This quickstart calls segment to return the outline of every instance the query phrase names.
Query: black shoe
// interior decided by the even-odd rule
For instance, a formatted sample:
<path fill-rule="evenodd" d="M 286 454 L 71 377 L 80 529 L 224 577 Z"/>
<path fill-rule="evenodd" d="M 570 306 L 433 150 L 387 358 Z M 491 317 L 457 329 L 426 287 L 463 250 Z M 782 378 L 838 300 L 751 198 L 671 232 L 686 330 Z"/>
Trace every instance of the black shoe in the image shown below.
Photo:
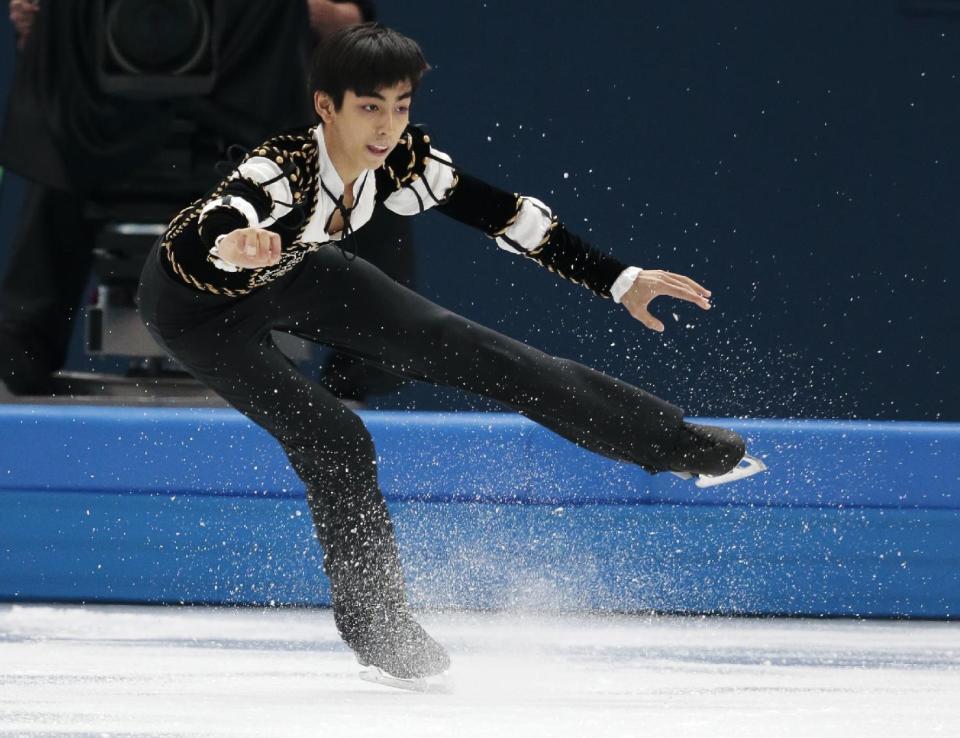
<path fill-rule="evenodd" d="M 717 427 L 684 422 L 673 450 L 667 455 L 665 470 L 675 472 L 713 476 L 725 474 L 738 465 L 746 453 L 746 446 L 740 435 L 733 431 Z"/>
<path fill-rule="evenodd" d="M 52 370 L 42 349 L 27 337 L 11 330 L 0 323 L 0 382 L 4 383 L 9 391 L 16 395 L 43 395 L 52 393 Z"/>
<path fill-rule="evenodd" d="M 420 625 L 407 614 L 392 617 L 390 622 L 381 624 L 359 637 L 352 638 L 347 642 L 353 649 L 360 664 L 364 666 L 374 666 L 399 679 L 420 679 L 437 675 L 447 670 L 450 665 L 450 659 L 444 648 L 426 633 Z"/>

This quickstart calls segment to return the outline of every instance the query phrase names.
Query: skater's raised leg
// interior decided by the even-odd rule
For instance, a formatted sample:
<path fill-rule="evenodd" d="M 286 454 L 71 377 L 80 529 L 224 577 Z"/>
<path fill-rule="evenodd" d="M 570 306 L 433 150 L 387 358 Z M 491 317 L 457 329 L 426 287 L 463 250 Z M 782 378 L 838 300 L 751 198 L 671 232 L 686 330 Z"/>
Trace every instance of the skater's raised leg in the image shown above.
<path fill-rule="evenodd" d="M 356 354 L 403 375 L 470 391 L 502 402 L 580 446 L 613 459 L 638 464 L 650 472 L 669 471 L 721 474 L 736 466 L 744 455 L 744 443 L 735 432 L 684 423 L 681 409 L 641 389 L 575 362 L 548 354 L 456 314 L 399 285 L 362 258 L 347 261 L 332 247 L 312 255 L 293 283 L 314 284 L 325 299 L 318 305 L 309 289 L 293 288 L 287 329 Z"/>

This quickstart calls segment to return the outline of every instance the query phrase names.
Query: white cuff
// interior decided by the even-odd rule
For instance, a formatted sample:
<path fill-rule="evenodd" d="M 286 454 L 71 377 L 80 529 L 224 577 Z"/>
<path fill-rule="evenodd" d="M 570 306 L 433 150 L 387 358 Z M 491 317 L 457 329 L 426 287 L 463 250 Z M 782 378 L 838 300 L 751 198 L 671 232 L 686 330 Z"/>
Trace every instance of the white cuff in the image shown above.
<path fill-rule="evenodd" d="M 206 203 L 201 210 L 197 221 L 202 223 L 207 213 L 215 209 L 223 207 L 231 208 L 237 211 L 246 219 L 248 227 L 256 227 L 259 223 L 259 218 L 253 205 L 243 198 L 235 195 L 226 195 Z"/>
<path fill-rule="evenodd" d="M 212 258 L 212 262 L 215 267 L 220 270 L 233 273 L 240 271 L 241 267 L 230 263 L 222 259 L 219 253 L 219 247 L 222 240 L 227 234 L 222 234 L 216 237 L 214 246 L 208 252 Z"/>
<path fill-rule="evenodd" d="M 610 288 L 611 296 L 616 303 L 620 303 L 623 296 L 633 284 L 636 278 L 642 270 L 640 267 L 631 266 L 623 270 Z"/>

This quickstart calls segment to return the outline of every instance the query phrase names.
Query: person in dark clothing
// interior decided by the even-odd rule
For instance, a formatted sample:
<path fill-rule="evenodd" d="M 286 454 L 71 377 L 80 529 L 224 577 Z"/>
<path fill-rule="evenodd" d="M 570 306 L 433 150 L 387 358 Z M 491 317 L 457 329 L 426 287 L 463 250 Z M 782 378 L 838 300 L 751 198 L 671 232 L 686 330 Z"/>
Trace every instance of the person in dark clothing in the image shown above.
<path fill-rule="evenodd" d="M 163 148 L 175 116 L 185 116 L 225 145 L 253 146 L 272 131 L 308 124 L 313 116 L 305 99 L 307 59 L 313 46 L 345 25 L 376 19 L 373 1 L 289 0 L 271 3 L 250 3 L 245 0 L 217 0 L 214 42 L 218 64 L 216 85 L 209 95 L 191 100 L 134 100 L 106 93 L 99 88 L 92 42 L 99 19 L 94 2 L 38 3 L 10 0 L 10 16 L 17 33 L 18 57 L 5 125 L 0 140 L 0 163 L 28 179 L 0 286 L 0 382 L 16 395 L 42 395 L 53 391 L 52 374 L 64 366 L 77 310 L 93 264 L 93 249 L 100 222 L 87 206 L 92 200 L 110 207 L 114 194 L 104 188 L 135 190 L 143 185 L 143 164 Z M 413 286 L 414 274 L 411 226 L 407 220 L 380 208 L 371 226 L 378 233 L 364 255 L 402 283 Z M 345 355 L 332 354 L 323 372 L 327 386 L 340 397 L 363 401 L 369 394 L 391 392 L 404 381 Z M 185 197 L 196 196 L 216 183 L 211 169 L 209 179 L 188 184 Z M 265 29 L 286 41 L 265 46 Z M 271 95 L 264 105 L 264 90 Z"/>
<path fill-rule="evenodd" d="M 333 347 L 405 377 L 458 388 L 495 399 L 586 449 L 648 470 L 735 478 L 746 447 L 736 432 L 684 422 L 681 409 L 638 388 L 570 360 L 554 357 L 449 311 L 395 282 L 365 259 L 348 251 L 350 233 L 363 234 L 377 204 L 406 217 L 431 208 L 488 234 L 502 249 L 529 259 L 604 298 L 612 298 L 652 330 L 664 328 L 646 307 L 658 295 L 669 295 L 708 309 L 710 292 L 685 276 L 630 267 L 595 249 L 566 228 L 539 199 L 506 193 L 457 168 L 420 128 L 409 124 L 411 101 L 426 65 L 417 43 L 381 25 L 365 24 L 345 30 L 323 45 L 312 64 L 317 126 L 280 134 L 259 145 L 211 194 L 183 208 L 158 242 L 143 272 L 139 299 L 142 317 L 151 332 L 189 371 L 277 439 L 303 482 L 330 582 L 336 626 L 361 663 L 392 679 L 418 680 L 442 673 L 450 663 L 446 651 L 418 625 L 408 609 L 391 520 L 378 484 L 375 447 L 361 419 L 325 389 L 300 374 L 272 343 L 272 331 L 284 331 Z"/>

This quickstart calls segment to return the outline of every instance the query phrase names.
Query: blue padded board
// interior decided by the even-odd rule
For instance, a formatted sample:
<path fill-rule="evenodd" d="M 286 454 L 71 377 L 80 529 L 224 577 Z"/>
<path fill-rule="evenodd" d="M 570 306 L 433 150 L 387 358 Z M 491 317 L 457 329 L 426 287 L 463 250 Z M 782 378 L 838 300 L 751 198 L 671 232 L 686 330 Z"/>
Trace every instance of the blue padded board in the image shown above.
<path fill-rule="evenodd" d="M 952 617 L 960 608 L 960 426 L 949 424 L 720 420 L 744 433 L 772 471 L 734 485 L 703 491 L 668 474 L 652 477 L 633 467 L 589 454 L 515 414 L 363 412 L 377 446 L 382 484 L 394 514 L 412 600 L 420 606 L 888 616 Z M 275 441 L 237 414 L 229 410 L 0 406 L 0 600 L 328 604 L 329 595 L 301 486 Z"/>

